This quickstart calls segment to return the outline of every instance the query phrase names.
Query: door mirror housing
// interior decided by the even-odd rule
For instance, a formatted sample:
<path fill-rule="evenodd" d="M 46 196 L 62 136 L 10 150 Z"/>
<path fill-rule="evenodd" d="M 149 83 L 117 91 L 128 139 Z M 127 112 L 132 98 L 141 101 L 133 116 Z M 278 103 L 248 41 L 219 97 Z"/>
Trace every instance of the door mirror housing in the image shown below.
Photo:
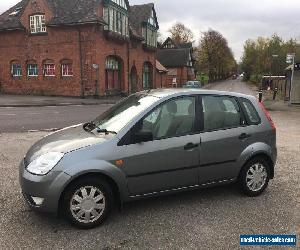
<path fill-rule="evenodd" d="M 153 139 L 153 135 L 151 131 L 147 130 L 143 130 L 136 132 L 134 138 L 136 143 L 147 142 L 152 141 Z"/>

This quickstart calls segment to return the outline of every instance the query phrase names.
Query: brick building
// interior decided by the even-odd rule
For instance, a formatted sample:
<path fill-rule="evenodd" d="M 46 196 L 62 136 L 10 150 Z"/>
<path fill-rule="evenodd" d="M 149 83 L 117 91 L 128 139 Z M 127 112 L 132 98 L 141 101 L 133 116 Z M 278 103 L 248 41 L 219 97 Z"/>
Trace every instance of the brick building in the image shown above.
<path fill-rule="evenodd" d="M 190 80 L 195 80 L 195 75 L 194 64 L 195 62 L 193 54 L 193 48 L 192 43 L 177 43 L 170 38 L 167 38 L 165 42 L 159 47 L 157 54 L 157 58 L 160 63 L 168 70 L 164 87 L 170 87 L 175 85 L 180 86 L 186 82 Z"/>
<path fill-rule="evenodd" d="M 156 55 L 158 22 L 153 4 L 130 6 L 128 0 L 23 0 L 0 16 L 0 91 L 4 93 L 23 94 L 33 94 L 75 96 L 107 95 L 133 92 L 143 89 L 155 88 L 156 70 Z"/>

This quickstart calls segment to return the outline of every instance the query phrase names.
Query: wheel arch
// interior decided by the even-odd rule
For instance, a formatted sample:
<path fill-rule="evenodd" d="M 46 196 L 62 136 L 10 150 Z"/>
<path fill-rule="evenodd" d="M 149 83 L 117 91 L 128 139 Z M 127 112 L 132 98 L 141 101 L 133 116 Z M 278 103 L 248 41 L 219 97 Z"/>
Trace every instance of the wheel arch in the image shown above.
<path fill-rule="evenodd" d="M 59 207 L 58 211 L 59 213 L 64 210 L 62 208 L 63 202 L 63 198 L 66 192 L 70 186 L 71 186 L 79 180 L 81 179 L 95 177 L 93 178 L 97 178 L 105 180 L 112 188 L 115 200 L 119 206 L 121 206 L 123 202 L 123 200 L 119 185 L 117 183 L 112 177 L 104 173 L 97 171 L 90 171 L 92 172 L 88 172 L 80 174 L 71 179 L 65 186 L 63 189 L 63 190 L 60 195 L 59 200 L 58 207 Z"/>
<path fill-rule="evenodd" d="M 270 170 L 269 168 L 270 174 L 270 179 L 273 179 L 274 177 L 274 164 L 271 157 L 268 153 L 264 152 L 258 152 L 253 154 L 245 161 L 245 162 L 240 170 L 240 171 L 239 175 L 240 174 L 245 165 L 250 161 L 256 158 L 262 158 L 268 163 Z"/>

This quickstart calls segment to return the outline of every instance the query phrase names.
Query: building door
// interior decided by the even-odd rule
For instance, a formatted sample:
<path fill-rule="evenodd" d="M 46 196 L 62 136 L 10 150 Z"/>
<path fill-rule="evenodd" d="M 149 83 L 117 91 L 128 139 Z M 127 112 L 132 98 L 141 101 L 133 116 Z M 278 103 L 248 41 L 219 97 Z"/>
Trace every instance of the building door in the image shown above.
<path fill-rule="evenodd" d="M 149 62 L 145 62 L 143 66 L 143 88 L 145 89 L 149 89 L 153 88 L 153 68 L 151 63 Z"/>
<path fill-rule="evenodd" d="M 121 71 L 122 65 L 121 60 L 115 57 L 114 57 L 111 56 L 106 59 L 106 83 L 106 91 L 121 91 Z"/>
<path fill-rule="evenodd" d="M 130 73 L 130 89 L 131 93 L 133 93 L 137 92 L 137 71 L 135 66 L 133 66 Z"/>

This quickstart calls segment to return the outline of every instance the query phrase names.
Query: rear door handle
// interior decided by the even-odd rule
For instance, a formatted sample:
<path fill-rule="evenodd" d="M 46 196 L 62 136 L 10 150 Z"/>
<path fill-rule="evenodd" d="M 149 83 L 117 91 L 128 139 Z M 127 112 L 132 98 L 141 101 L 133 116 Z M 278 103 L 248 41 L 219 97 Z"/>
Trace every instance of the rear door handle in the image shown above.
<path fill-rule="evenodd" d="M 184 146 L 184 150 L 190 150 L 198 147 L 199 145 L 200 144 L 189 143 Z"/>
<path fill-rule="evenodd" d="M 240 140 L 244 140 L 249 138 L 252 136 L 250 134 L 242 133 L 239 137 Z"/>

